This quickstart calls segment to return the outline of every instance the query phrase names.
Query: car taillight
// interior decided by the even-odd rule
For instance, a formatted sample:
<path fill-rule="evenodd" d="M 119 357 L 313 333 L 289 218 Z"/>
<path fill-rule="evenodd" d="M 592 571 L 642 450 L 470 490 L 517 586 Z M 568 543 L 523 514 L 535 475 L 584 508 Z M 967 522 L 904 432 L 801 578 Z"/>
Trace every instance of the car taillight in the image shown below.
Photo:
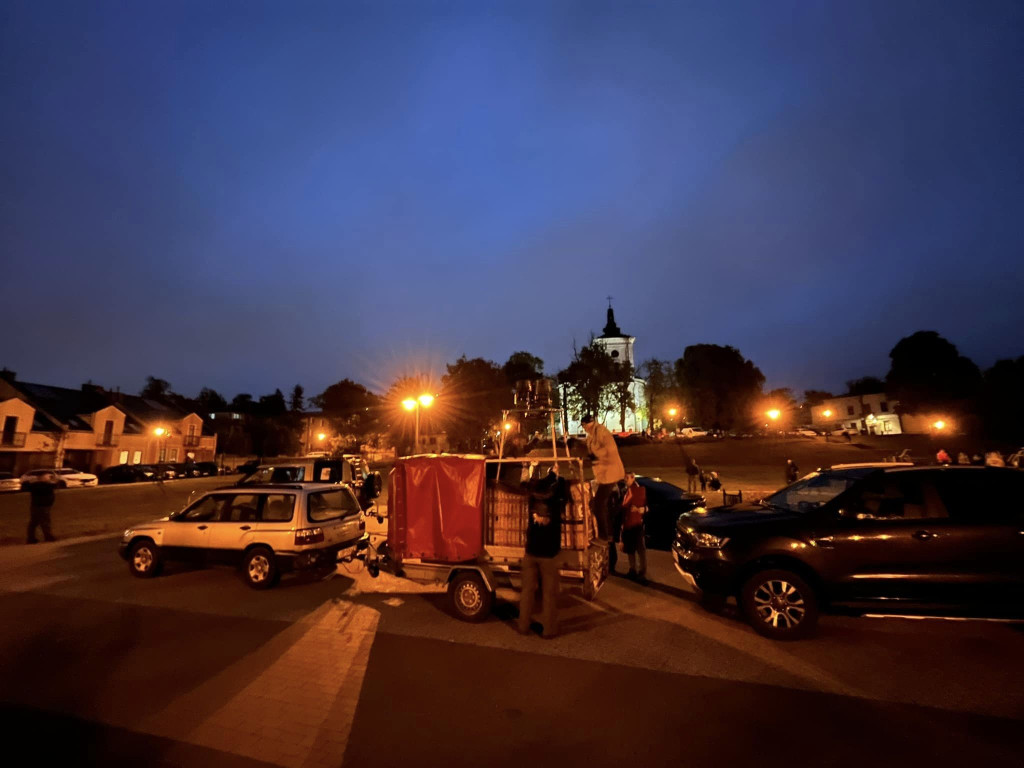
<path fill-rule="evenodd" d="M 317 527 L 308 529 L 300 529 L 295 532 L 295 545 L 305 545 L 317 543 L 324 541 L 324 536 L 322 528 Z"/>

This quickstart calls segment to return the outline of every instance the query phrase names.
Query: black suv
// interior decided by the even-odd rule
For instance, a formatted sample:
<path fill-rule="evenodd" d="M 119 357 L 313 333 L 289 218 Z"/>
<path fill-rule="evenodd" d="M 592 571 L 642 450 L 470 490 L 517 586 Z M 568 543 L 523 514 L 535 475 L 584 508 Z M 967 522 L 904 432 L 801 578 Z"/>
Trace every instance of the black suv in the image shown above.
<path fill-rule="evenodd" d="M 736 596 L 742 614 L 760 634 L 781 640 L 809 635 L 822 608 L 858 613 L 1014 618 L 1024 616 L 1024 471 L 1007 468 L 975 467 L 918 467 L 891 465 L 840 465 L 810 474 L 761 501 L 681 515 L 672 549 L 676 568 L 698 592 L 706 606 L 718 607 L 730 596 Z"/>

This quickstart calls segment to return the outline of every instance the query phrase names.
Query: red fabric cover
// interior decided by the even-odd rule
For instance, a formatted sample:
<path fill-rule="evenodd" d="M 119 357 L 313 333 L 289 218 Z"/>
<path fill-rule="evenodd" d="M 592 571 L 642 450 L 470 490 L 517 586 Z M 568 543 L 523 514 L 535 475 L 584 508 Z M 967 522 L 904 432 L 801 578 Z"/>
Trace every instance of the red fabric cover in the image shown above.
<path fill-rule="evenodd" d="M 421 456 L 398 459 L 390 475 L 388 507 L 388 547 L 395 556 L 450 562 L 461 562 L 477 558 L 483 551 L 483 498 L 486 480 L 484 459 L 453 456 Z"/>

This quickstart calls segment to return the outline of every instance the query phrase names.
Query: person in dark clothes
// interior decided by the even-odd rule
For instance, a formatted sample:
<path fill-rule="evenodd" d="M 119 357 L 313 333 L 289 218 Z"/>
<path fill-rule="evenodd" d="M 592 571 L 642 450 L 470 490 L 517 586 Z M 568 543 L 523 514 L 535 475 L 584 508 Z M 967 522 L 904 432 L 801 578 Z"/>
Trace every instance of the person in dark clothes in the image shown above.
<path fill-rule="evenodd" d="M 647 561 L 643 522 L 646 509 L 646 490 L 636 482 L 634 473 L 628 471 L 625 477 L 626 491 L 621 504 L 623 512 L 623 524 L 622 535 L 623 549 L 629 559 L 630 568 L 626 576 L 643 584 L 647 583 L 646 577 Z"/>
<path fill-rule="evenodd" d="M 701 467 L 699 475 L 700 489 L 702 493 L 706 492 L 708 479 L 707 475 Z"/>
<path fill-rule="evenodd" d="M 530 482 L 529 514 L 526 535 L 525 553 L 521 563 L 522 588 L 518 626 L 519 632 L 526 635 L 529 631 L 539 582 L 542 594 L 542 635 L 546 638 L 555 637 L 558 627 L 557 604 L 559 589 L 559 554 L 561 550 L 561 521 L 568 495 L 565 481 L 559 477 L 556 464 L 543 478 L 535 479 Z"/>
<path fill-rule="evenodd" d="M 687 492 L 696 492 L 697 487 L 698 477 L 701 472 L 700 468 L 693 459 L 689 459 L 686 467 L 687 481 Z"/>
<path fill-rule="evenodd" d="M 50 542 L 55 540 L 51 530 L 51 512 L 55 499 L 56 478 L 51 472 L 41 476 L 29 485 L 28 489 L 30 494 L 30 517 L 27 530 L 27 544 L 37 543 L 36 532 L 37 528 L 41 529 L 45 541 Z"/>
<path fill-rule="evenodd" d="M 712 471 L 709 476 L 708 483 L 712 491 L 717 491 L 722 488 L 722 484 L 717 472 L 716 471 Z"/>
<path fill-rule="evenodd" d="M 792 459 L 787 459 L 785 469 L 785 484 L 789 485 L 795 482 L 799 476 L 799 471 L 798 467 Z"/>

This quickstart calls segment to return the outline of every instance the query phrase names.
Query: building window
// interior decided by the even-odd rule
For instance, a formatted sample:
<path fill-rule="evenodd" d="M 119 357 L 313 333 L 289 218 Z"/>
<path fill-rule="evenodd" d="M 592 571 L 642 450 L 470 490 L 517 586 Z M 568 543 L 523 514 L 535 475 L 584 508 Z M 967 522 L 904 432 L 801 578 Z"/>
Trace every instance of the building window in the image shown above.
<path fill-rule="evenodd" d="M 853 416 L 855 412 L 854 406 L 850 404 L 847 408 L 847 412 L 848 416 Z"/>
<path fill-rule="evenodd" d="M 136 465 L 141 464 L 142 452 L 138 450 L 133 452 L 132 459 L 132 464 Z"/>
<path fill-rule="evenodd" d="M 196 428 L 194 424 L 190 424 L 189 427 L 188 436 L 190 437 L 194 437 Z"/>
<path fill-rule="evenodd" d="M 176 462 L 178 458 L 178 448 L 170 448 L 170 462 Z"/>
<path fill-rule="evenodd" d="M 166 462 L 166 457 L 167 449 L 164 447 L 160 447 L 158 457 L 158 462 Z"/>
<path fill-rule="evenodd" d="M 881 401 L 880 404 L 880 411 L 885 413 L 889 412 L 889 407 L 887 401 Z"/>
<path fill-rule="evenodd" d="M 119 464 L 127 464 L 129 455 L 129 452 L 125 450 L 122 450 L 119 455 Z"/>

